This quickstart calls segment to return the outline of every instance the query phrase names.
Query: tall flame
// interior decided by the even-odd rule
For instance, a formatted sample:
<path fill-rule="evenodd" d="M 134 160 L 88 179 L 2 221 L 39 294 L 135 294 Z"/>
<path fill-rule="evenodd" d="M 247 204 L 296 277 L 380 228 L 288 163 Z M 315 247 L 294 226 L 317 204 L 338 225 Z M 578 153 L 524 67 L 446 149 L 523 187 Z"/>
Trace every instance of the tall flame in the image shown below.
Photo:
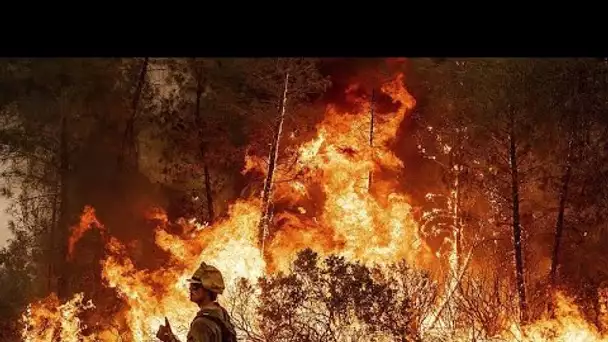
<path fill-rule="evenodd" d="M 371 110 L 368 99 L 352 98 L 360 112 L 341 112 L 334 106 L 329 105 L 324 119 L 317 127 L 317 136 L 297 149 L 297 165 L 290 173 L 298 175 L 295 181 L 278 184 L 275 197 L 290 203 L 306 202 L 313 207 L 322 202 L 320 213 L 311 218 L 298 213 L 277 213 L 277 221 L 284 221 L 283 226 L 276 234 L 270 244 L 270 251 L 273 260 L 281 270 L 286 270 L 296 252 L 304 247 L 311 247 L 319 252 L 337 254 L 367 263 L 381 263 L 407 257 L 411 262 L 422 253 L 427 251 L 418 233 L 417 225 L 411 214 L 412 209 L 405 195 L 398 193 L 396 179 L 388 177 L 375 177 L 372 189 L 368 188 L 370 174 L 379 172 L 383 169 L 398 171 L 403 167 L 402 163 L 391 150 L 391 144 L 405 115 L 416 103 L 404 86 L 402 74 L 381 87 L 381 91 L 392 98 L 398 110 L 389 114 L 375 114 L 373 133 L 373 144 L 370 143 Z M 306 189 L 321 188 L 321 194 L 314 194 Z"/>

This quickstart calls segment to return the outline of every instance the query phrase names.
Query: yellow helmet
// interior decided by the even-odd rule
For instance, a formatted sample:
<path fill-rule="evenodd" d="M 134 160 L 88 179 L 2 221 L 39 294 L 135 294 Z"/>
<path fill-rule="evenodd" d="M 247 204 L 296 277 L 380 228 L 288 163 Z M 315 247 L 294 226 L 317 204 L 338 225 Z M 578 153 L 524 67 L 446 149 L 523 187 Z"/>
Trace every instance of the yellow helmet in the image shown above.
<path fill-rule="evenodd" d="M 222 294 L 225 288 L 224 280 L 220 271 L 216 268 L 203 262 L 202 262 L 198 269 L 193 274 L 192 278 L 188 279 L 188 282 L 201 284 L 203 288 L 218 294 Z"/>

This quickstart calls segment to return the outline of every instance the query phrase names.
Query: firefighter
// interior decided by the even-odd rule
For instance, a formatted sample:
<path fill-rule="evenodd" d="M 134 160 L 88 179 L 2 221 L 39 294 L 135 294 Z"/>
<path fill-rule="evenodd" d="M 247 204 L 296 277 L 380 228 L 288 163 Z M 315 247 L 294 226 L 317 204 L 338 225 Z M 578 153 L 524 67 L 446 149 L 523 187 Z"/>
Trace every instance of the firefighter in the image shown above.
<path fill-rule="evenodd" d="M 211 342 L 236 341 L 236 334 L 229 315 L 223 307 L 221 307 L 217 301 L 217 296 L 223 293 L 225 286 L 221 272 L 216 268 L 203 262 L 195 272 L 191 279 L 188 279 L 189 285 L 190 300 L 198 305 L 200 309 L 191 324 L 187 337 L 187 342 Z M 161 325 L 156 335 L 162 342 L 180 342 L 173 333 L 167 318 L 165 318 L 165 324 Z"/>

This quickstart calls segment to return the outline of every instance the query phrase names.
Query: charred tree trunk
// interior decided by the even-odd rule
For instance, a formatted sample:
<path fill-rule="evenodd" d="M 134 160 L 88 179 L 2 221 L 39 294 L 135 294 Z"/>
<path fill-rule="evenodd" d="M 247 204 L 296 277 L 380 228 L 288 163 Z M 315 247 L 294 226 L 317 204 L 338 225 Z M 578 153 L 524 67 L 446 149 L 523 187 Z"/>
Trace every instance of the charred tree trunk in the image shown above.
<path fill-rule="evenodd" d="M 203 89 L 202 69 L 196 66 L 195 67 L 196 89 L 195 118 L 198 132 L 200 156 L 203 163 L 203 172 L 207 209 L 207 222 L 212 223 L 215 217 L 214 213 L 212 191 L 209 170 L 206 160 L 206 144 L 204 140 L 202 119 L 200 111 L 200 105 Z"/>
<path fill-rule="evenodd" d="M 515 133 L 515 126 L 514 113 L 510 113 L 511 118 L 509 138 L 510 144 L 509 149 L 512 192 L 512 222 L 514 241 L 514 246 L 516 270 L 516 284 L 519 298 L 520 316 L 522 322 L 524 323 L 528 321 L 527 312 L 526 292 L 525 285 L 522 246 L 520 214 L 519 174 L 516 149 L 517 143 Z"/>
<path fill-rule="evenodd" d="M 285 116 L 285 111 L 287 100 L 287 95 L 289 80 L 289 72 L 287 72 L 285 78 L 282 100 L 280 103 L 279 113 L 274 131 L 274 134 L 271 148 L 269 156 L 269 163 L 267 176 L 265 180 L 262 197 L 262 215 L 259 226 L 260 230 L 260 242 L 262 253 L 264 253 L 264 244 L 267 232 L 271 214 L 271 198 L 273 186 L 273 179 L 278 157 L 278 152 L 280 144 L 280 140 L 282 132 L 282 128 Z"/>
<path fill-rule="evenodd" d="M 141 95 L 145 82 L 148 69 L 149 58 L 145 57 L 139 74 L 131 106 L 131 115 L 127 122 L 123 138 L 122 146 L 119 155 L 118 164 L 119 168 L 124 167 L 125 159 L 137 166 L 138 156 L 135 139 L 134 127 L 140 101 Z"/>
<path fill-rule="evenodd" d="M 566 122 L 569 126 L 569 133 L 566 160 L 561 181 L 561 187 L 559 193 L 559 204 L 554 236 L 554 244 L 552 253 L 550 275 L 549 296 L 552 299 L 553 291 L 557 285 L 559 262 L 559 258 L 564 226 L 565 212 L 573 165 L 575 152 L 575 144 L 578 144 L 580 125 L 578 111 L 573 109 L 570 116 L 567 117 Z M 549 299 L 549 313 L 553 318 L 555 314 L 554 301 Z M 574 89 L 573 97 L 579 94 L 581 90 L 578 87 Z"/>
<path fill-rule="evenodd" d="M 554 246 L 552 254 L 552 258 L 550 274 L 550 283 L 552 288 L 555 287 L 557 279 L 557 269 L 559 265 L 559 253 L 564 225 L 564 215 L 566 204 L 569 184 L 570 182 L 572 167 L 571 159 L 572 151 L 572 137 L 569 142 L 567 161 L 562 179 L 562 186 L 560 190 L 559 206 L 554 238 Z"/>
<path fill-rule="evenodd" d="M 204 174 L 205 187 L 207 206 L 208 218 L 208 222 L 211 223 L 213 222 L 215 217 L 213 205 L 212 191 L 208 166 L 205 161 L 203 166 Z"/>
<path fill-rule="evenodd" d="M 67 244 L 69 232 L 69 204 L 68 199 L 69 195 L 69 168 L 68 131 L 67 114 L 65 108 L 61 108 L 60 145 L 60 156 L 59 177 L 60 181 L 59 188 L 60 196 L 59 211 L 59 218 L 57 228 L 59 232 L 58 236 L 58 254 L 56 260 L 56 265 L 55 269 L 59 275 L 57 289 L 57 293 L 60 298 L 64 298 L 67 294 L 69 281 L 68 276 L 70 272 L 66 269 L 67 265 L 65 261 L 67 257 Z"/>
<path fill-rule="evenodd" d="M 374 110 L 375 92 L 376 91 L 372 90 L 370 109 L 370 128 L 369 133 L 370 159 L 373 161 L 374 154 L 373 151 L 374 125 Z M 368 181 L 368 192 L 371 191 L 373 174 L 373 170 L 369 170 Z"/>
<path fill-rule="evenodd" d="M 50 293 L 56 291 L 55 286 L 55 275 L 54 262 L 55 258 L 54 256 L 55 248 L 56 230 L 57 210 L 58 212 L 57 203 L 58 198 L 57 193 L 58 187 L 55 183 L 53 198 L 52 196 L 52 213 L 51 220 L 49 228 L 48 245 L 48 252 L 47 256 L 48 258 L 47 281 L 47 292 Z"/>

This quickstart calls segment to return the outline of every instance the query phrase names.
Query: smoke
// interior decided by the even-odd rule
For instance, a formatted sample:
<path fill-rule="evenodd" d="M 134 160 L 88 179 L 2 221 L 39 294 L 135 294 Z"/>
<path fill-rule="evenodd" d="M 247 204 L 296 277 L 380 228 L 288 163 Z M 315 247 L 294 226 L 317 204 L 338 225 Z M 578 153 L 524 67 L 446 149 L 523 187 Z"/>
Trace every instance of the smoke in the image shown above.
<path fill-rule="evenodd" d="M 398 73 L 403 71 L 405 64 L 405 59 L 401 58 L 333 58 L 321 60 L 320 72 L 329 77 L 332 84 L 322 99 L 323 103 L 335 105 L 339 112 L 355 113 L 360 111 L 363 104 L 371 102 L 372 91 L 375 95 L 374 102 L 376 114 L 393 113 L 398 107 L 398 104 L 394 104 L 389 96 L 379 91 L 381 85 L 394 78 Z"/>

